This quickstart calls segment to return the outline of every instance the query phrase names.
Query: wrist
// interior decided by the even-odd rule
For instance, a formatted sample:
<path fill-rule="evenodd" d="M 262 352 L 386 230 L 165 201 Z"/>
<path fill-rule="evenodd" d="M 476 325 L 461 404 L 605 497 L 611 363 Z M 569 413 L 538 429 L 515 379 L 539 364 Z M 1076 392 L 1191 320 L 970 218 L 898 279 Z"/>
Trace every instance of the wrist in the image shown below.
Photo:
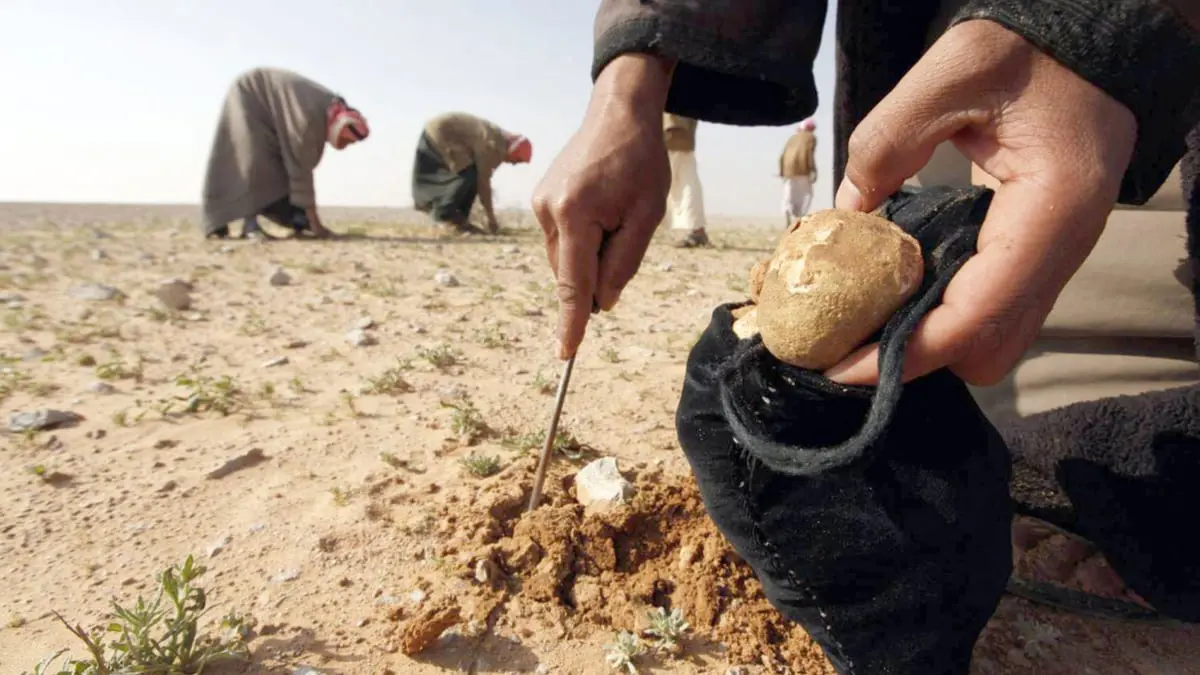
<path fill-rule="evenodd" d="M 614 105 L 659 116 L 664 112 L 672 77 L 677 61 L 670 58 L 645 53 L 626 53 L 612 60 L 596 78 L 591 98 L 591 104 L 606 107 Z"/>

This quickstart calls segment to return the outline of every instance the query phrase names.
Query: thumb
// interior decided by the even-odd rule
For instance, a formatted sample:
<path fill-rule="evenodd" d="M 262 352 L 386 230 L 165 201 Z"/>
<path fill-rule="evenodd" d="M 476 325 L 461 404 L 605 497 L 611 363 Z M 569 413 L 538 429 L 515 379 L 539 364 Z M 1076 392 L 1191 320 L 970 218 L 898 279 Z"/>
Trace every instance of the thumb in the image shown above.
<path fill-rule="evenodd" d="M 835 198 L 836 208 L 870 212 L 928 163 L 937 146 L 971 124 L 977 114 L 958 104 L 954 81 L 936 61 L 918 63 L 901 81 L 855 128 L 848 141 L 846 169 Z"/>

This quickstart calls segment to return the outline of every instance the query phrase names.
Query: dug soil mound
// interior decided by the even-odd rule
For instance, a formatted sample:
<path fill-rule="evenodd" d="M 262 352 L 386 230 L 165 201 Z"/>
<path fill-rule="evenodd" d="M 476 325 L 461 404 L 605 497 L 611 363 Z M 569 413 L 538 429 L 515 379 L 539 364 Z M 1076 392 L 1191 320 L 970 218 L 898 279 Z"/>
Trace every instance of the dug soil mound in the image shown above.
<path fill-rule="evenodd" d="M 694 637 L 724 646 L 724 656 L 731 664 L 758 664 L 805 673 L 833 673 L 820 649 L 802 628 L 785 620 L 770 606 L 750 569 L 730 547 L 706 515 L 697 488 L 689 476 L 668 475 L 654 468 L 632 476 L 637 491 L 629 504 L 589 510 L 575 502 L 570 476 L 546 488 L 546 503 L 530 514 L 524 514 L 531 483 L 516 466 L 488 487 L 467 500 L 450 499 L 437 513 L 438 529 L 448 535 L 447 543 L 436 555 L 454 562 L 450 574 L 467 585 L 455 584 L 453 589 L 426 578 L 417 586 L 430 589 L 433 609 L 404 620 L 396 629 L 402 651 L 412 654 L 426 647 L 445 627 L 449 616 L 458 616 L 466 634 L 489 630 L 511 634 L 520 641 L 547 634 L 558 639 L 585 639 L 605 632 L 645 630 L 647 613 L 655 607 L 682 610 Z M 463 607 L 461 615 L 445 610 L 447 601 Z"/>

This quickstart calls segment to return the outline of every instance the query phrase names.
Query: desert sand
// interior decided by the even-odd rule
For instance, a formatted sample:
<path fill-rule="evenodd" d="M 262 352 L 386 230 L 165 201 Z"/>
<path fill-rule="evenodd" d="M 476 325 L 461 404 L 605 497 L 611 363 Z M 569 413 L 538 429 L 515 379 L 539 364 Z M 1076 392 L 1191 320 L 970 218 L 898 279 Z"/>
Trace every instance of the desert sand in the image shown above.
<path fill-rule="evenodd" d="M 560 368 L 553 355 L 554 291 L 537 228 L 529 213 L 506 213 L 500 237 L 442 240 L 418 215 L 395 209 L 329 209 L 323 217 L 345 239 L 327 242 L 203 242 L 194 224 L 195 207 L 11 204 L 0 206 L 0 413 L 64 410 L 80 416 L 73 424 L 38 432 L 2 434 L 0 448 L 0 675 L 30 672 L 39 660 L 66 646 L 81 657 L 84 650 L 52 612 L 87 627 L 103 621 L 113 599 L 125 604 L 155 592 L 155 575 L 191 554 L 209 570 L 203 578 L 214 622 L 231 609 L 252 617 L 249 664 L 206 672 L 365 674 L 488 673 L 608 674 L 604 649 L 620 630 L 641 630 L 652 605 L 679 608 L 692 627 L 679 652 L 638 659 L 641 673 L 832 673 L 803 631 L 780 620 L 763 600 L 756 583 L 706 520 L 673 431 L 673 416 L 688 351 L 715 305 L 745 297 L 747 272 L 778 240 L 778 219 L 713 219 L 714 250 L 678 251 L 661 232 L 617 310 L 594 317 L 574 371 L 544 505 L 533 518 L 520 518 Z M 1006 597 L 976 650 L 974 673 L 1200 673 L 1200 629 L 1094 621 Z M 637 490 L 629 506 L 585 514 L 573 499 L 572 475 L 596 457 L 612 457 Z M 173 310 L 155 296 L 161 281 L 185 281 L 192 306 Z"/>

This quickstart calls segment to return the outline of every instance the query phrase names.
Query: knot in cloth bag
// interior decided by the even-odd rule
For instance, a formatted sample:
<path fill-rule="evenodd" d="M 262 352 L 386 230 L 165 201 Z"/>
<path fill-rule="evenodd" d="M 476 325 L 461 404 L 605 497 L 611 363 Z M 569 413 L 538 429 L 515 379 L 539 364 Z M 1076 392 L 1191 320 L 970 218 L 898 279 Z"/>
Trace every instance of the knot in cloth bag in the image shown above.
<path fill-rule="evenodd" d="M 804 626 L 840 673 L 935 674 L 967 673 L 974 642 L 998 604 L 1010 573 L 1010 457 L 1004 442 L 976 404 L 965 384 L 948 370 L 937 371 L 901 386 L 904 346 L 919 320 L 938 303 L 952 276 L 974 252 L 979 231 L 993 194 L 985 188 L 930 188 L 897 192 L 878 211 L 920 242 L 925 270 L 921 287 L 871 340 L 880 340 L 880 385 L 876 388 L 840 386 L 814 371 L 793 367 L 773 357 L 758 335 L 742 341 L 732 330 L 734 304 L 717 307 L 705 332 L 691 351 L 676 421 L 679 438 L 711 518 L 756 574 L 773 606 Z"/>

